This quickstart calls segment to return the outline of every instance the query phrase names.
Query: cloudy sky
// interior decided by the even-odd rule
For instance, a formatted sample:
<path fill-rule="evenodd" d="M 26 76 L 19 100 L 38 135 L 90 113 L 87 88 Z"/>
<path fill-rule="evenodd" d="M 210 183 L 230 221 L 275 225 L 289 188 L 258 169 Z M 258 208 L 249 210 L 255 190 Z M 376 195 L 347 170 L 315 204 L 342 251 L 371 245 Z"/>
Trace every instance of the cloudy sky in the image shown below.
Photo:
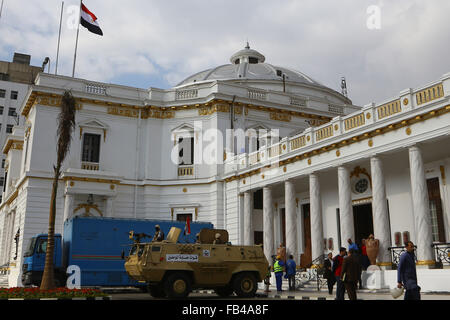
<path fill-rule="evenodd" d="M 83 0 L 84 4 L 97 16 L 105 36 L 100 37 L 81 27 L 78 51 L 76 76 L 87 79 L 146 88 L 150 87 L 169 88 L 193 73 L 219 65 L 228 63 L 231 55 L 244 47 L 247 40 L 252 48 L 264 54 L 268 63 L 293 68 L 340 92 L 340 77 L 346 76 L 349 96 L 356 105 L 385 101 L 407 87 L 416 88 L 438 79 L 450 70 L 450 24 L 448 20 L 450 1 L 446 0 L 279 0 L 275 1 L 257 0 L 191 0 L 187 1 L 171 0 Z M 4 4 L 0 24 L 0 60 L 11 61 L 14 52 L 32 54 L 32 64 L 40 66 L 47 55 L 51 60 L 51 72 L 54 73 L 61 6 L 61 0 L 3 0 Z M 78 0 L 65 0 L 58 74 L 71 75 L 75 43 Z"/>

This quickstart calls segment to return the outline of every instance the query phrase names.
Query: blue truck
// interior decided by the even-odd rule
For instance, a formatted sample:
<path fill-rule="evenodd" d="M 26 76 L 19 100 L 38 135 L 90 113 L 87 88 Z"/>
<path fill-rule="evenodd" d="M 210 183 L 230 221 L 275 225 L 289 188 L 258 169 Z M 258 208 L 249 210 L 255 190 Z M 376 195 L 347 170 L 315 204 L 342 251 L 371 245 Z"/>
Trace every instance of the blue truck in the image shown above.
<path fill-rule="evenodd" d="M 128 277 L 124 267 L 123 253 L 127 253 L 134 241 L 130 236 L 130 230 L 136 235 L 143 235 L 152 236 L 155 231 L 155 226 L 159 225 L 166 237 L 171 227 L 177 227 L 184 230 L 187 223 L 182 221 L 112 218 L 84 217 L 75 217 L 65 222 L 63 240 L 60 234 L 55 234 L 55 244 L 54 265 L 56 286 L 65 286 L 67 277 L 66 271 L 68 266 L 75 265 L 81 269 L 81 287 L 108 287 L 133 286 L 137 287 L 145 285 Z M 32 238 L 24 256 L 24 260 L 22 268 L 22 284 L 40 286 L 45 263 L 47 240 L 47 234 L 38 234 Z M 212 223 L 198 222 L 190 222 L 190 234 L 183 232 L 179 238 L 179 243 L 195 243 L 197 234 L 204 228 L 213 228 Z M 143 238 L 142 242 L 150 242 L 151 238 Z"/>

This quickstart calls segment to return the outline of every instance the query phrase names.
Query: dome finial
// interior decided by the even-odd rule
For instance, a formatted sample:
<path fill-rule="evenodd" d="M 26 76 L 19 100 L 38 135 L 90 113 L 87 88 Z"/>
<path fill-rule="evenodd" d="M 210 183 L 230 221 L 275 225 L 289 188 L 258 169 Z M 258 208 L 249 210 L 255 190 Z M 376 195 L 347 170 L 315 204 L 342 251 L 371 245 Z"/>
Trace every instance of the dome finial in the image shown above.
<path fill-rule="evenodd" d="M 250 49 L 249 43 L 247 39 L 247 44 L 245 48 L 246 49 Z"/>

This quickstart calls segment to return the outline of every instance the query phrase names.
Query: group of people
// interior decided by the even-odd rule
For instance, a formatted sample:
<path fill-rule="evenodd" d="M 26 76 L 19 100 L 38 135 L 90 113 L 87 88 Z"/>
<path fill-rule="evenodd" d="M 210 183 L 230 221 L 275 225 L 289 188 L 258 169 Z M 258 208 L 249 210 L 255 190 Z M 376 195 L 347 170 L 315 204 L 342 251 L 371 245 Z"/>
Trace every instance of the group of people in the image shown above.
<path fill-rule="evenodd" d="M 277 292 L 282 292 L 282 282 L 284 270 L 286 271 L 284 277 L 288 279 L 289 287 L 289 291 L 295 291 L 295 280 L 296 268 L 296 264 L 293 258 L 293 255 L 290 255 L 288 260 L 286 262 L 282 260 L 282 256 L 278 255 L 274 264 L 274 271 L 276 282 Z M 270 278 L 270 271 L 268 275 Z"/>
<path fill-rule="evenodd" d="M 324 263 L 325 271 L 324 276 L 327 280 L 329 294 L 332 294 L 334 284 L 337 283 L 336 294 L 336 300 L 344 300 L 345 291 L 346 291 L 350 300 L 356 300 L 357 298 L 356 292 L 358 283 L 359 281 L 361 284 L 361 276 L 362 268 L 358 252 L 354 247 L 350 248 L 347 254 L 347 248 L 341 247 L 338 255 L 332 258 L 332 253 L 329 253 L 327 258 Z"/>
<path fill-rule="evenodd" d="M 331 251 L 328 255 L 324 263 L 325 272 L 324 276 L 327 280 L 329 294 L 332 294 L 334 284 L 337 283 L 336 292 L 336 300 L 344 300 L 345 291 L 347 291 L 349 300 L 357 300 L 357 293 L 358 283 L 361 290 L 362 284 L 361 278 L 362 270 L 366 270 L 370 264 L 367 254 L 365 244 L 365 240 L 362 241 L 361 250 L 358 247 L 351 239 L 348 239 L 349 246 L 347 251 L 346 247 L 341 247 L 338 255 L 333 258 Z M 417 284 L 417 279 L 414 252 L 414 244 L 409 240 L 405 245 L 406 251 L 401 255 L 397 270 L 397 288 L 406 288 L 404 300 L 420 300 L 420 288 Z"/>
<path fill-rule="evenodd" d="M 341 247 L 338 255 L 333 258 L 332 253 L 330 252 L 324 262 L 324 278 L 327 279 L 328 290 L 330 295 L 332 294 L 334 285 L 336 282 L 336 300 L 344 300 L 345 291 L 347 291 L 350 300 L 356 300 L 357 298 L 356 292 L 359 282 L 359 288 L 362 289 L 362 282 L 361 277 L 362 271 L 367 269 L 370 264 L 367 255 L 364 238 L 362 241 L 360 250 L 357 244 L 348 239 L 348 252 L 345 247 Z"/>

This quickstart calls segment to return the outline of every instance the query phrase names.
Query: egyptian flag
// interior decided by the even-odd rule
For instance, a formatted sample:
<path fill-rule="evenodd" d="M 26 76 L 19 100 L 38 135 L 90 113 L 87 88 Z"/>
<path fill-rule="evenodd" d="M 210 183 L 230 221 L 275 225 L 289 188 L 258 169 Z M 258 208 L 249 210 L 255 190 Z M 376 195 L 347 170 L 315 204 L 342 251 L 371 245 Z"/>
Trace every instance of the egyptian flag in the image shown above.
<path fill-rule="evenodd" d="M 188 216 L 186 219 L 185 229 L 184 230 L 184 235 L 190 235 L 191 231 L 190 226 L 190 220 Z"/>
<path fill-rule="evenodd" d="M 91 32 L 101 36 L 103 36 L 103 33 L 97 21 L 97 17 L 84 6 L 83 2 L 81 5 L 81 13 L 80 22 L 82 26 L 86 28 Z"/>

